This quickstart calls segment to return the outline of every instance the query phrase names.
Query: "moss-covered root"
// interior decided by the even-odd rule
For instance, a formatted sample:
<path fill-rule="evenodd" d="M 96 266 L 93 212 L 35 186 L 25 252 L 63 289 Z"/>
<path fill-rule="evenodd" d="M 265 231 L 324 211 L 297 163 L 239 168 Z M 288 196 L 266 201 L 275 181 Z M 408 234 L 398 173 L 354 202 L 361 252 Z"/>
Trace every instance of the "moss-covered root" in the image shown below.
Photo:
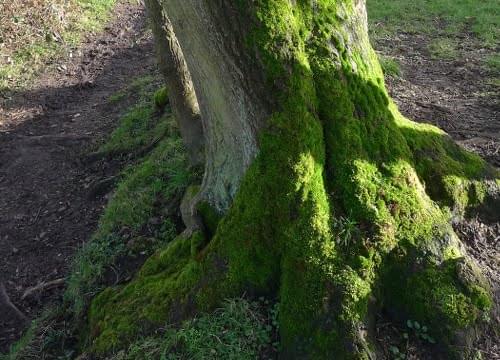
<path fill-rule="evenodd" d="M 481 330 L 483 315 L 487 315 L 492 306 L 492 297 L 487 283 L 473 263 L 463 258 L 456 258 L 452 251 L 447 259 L 439 263 L 428 258 L 412 259 L 415 261 L 402 260 L 395 256 L 384 281 L 385 306 L 396 319 L 417 319 L 419 323 L 428 325 L 433 337 L 439 340 L 440 349 L 447 352 L 449 358 L 468 358 L 473 352 L 473 344 Z"/>
<path fill-rule="evenodd" d="M 439 129 L 429 124 L 417 124 L 404 119 L 391 104 L 391 110 L 396 116 L 396 122 L 400 127 L 411 152 L 413 162 L 421 180 L 426 186 L 426 191 L 431 198 L 442 206 L 450 209 L 456 217 L 460 217 L 478 214 L 485 220 L 496 221 L 500 210 L 500 174 L 499 170 L 490 165 L 478 156 L 459 147 L 449 136 Z"/>
<path fill-rule="evenodd" d="M 186 318 L 188 314 L 181 313 L 188 310 L 189 294 L 193 291 L 201 276 L 199 263 L 191 257 L 192 248 L 196 248 L 202 237 L 201 233 L 195 233 L 191 238 L 179 237 L 171 243 L 162 251 L 150 258 L 144 265 L 134 280 L 125 286 L 114 288 L 108 288 L 95 298 L 91 305 L 89 312 L 89 333 L 87 339 L 82 339 L 87 342 L 87 348 L 92 352 L 101 354 L 110 352 L 123 347 L 126 342 L 132 340 L 141 333 L 149 333 L 153 330 L 164 325 L 169 320 Z M 176 307 L 175 303 L 183 303 L 182 307 Z"/>

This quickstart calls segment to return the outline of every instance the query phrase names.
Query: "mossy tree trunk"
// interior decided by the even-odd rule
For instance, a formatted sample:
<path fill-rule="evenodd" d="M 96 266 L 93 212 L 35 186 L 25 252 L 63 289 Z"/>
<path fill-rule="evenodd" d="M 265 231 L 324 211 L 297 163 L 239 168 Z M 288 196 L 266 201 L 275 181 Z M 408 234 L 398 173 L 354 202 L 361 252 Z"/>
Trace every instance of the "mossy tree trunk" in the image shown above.
<path fill-rule="evenodd" d="M 498 172 L 454 144 L 447 135 L 433 126 L 413 123 L 402 116 L 388 96 L 377 57 L 369 44 L 364 0 L 256 0 L 162 0 L 162 4 L 172 22 L 192 76 L 204 124 L 206 147 L 206 174 L 196 201 L 208 231 L 179 238 L 147 262 L 134 281 L 124 287 L 106 290 L 91 304 L 90 317 L 94 351 L 102 353 L 158 323 L 182 320 L 197 311 L 210 310 L 226 298 L 243 294 L 273 296 L 280 302 L 280 333 L 284 358 L 376 358 L 377 351 L 372 322 L 376 313 L 384 310 L 396 321 L 415 320 L 428 325 L 443 351 L 464 354 L 480 328 L 482 315 L 490 310 L 493 301 L 486 281 L 468 257 L 450 224 L 451 219 L 479 209 L 498 209 Z"/>

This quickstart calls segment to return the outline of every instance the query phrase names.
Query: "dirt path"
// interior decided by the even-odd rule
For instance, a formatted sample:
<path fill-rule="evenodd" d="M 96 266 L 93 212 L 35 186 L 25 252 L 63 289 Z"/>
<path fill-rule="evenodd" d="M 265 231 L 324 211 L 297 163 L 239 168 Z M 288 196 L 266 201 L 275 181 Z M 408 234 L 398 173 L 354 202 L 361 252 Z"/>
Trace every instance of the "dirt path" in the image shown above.
<path fill-rule="evenodd" d="M 109 96 L 124 88 L 134 77 L 152 73 L 154 66 L 151 40 L 145 31 L 145 14 L 139 6 L 120 4 L 113 13 L 114 21 L 100 34 L 89 37 L 71 63 L 61 64 L 55 72 L 42 75 L 32 90 L 14 94 L 11 99 L 0 99 L 0 196 L 0 282 L 4 284 L 11 301 L 29 318 L 34 318 L 46 304 L 59 298 L 63 290 L 57 283 L 52 289 L 21 299 L 26 290 L 40 283 L 64 278 L 74 253 L 93 233 L 107 198 L 90 198 L 89 193 L 93 185 L 116 172 L 118 168 L 116 164 L 102 162 L 86 165 L 80 161 L 85 150 L 111 131 L 121 111 L 108 103 Z M 2 303 L 0 293 L 0 352 L 5 351 L 24 327 L 20 319 Z"/>

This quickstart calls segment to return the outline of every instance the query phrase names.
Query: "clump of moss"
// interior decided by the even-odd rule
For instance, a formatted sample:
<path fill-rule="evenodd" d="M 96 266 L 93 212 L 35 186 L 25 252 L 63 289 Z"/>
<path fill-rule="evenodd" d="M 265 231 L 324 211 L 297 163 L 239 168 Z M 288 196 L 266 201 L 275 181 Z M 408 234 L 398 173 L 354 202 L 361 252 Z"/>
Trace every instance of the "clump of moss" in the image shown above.
<path fill-rule="evenodd" d="M 216 233 L 217 227 L 221 219 L 221 215 L 211 206 L 206 202 L 200 202 L 198 205 L 198 210 L 208 233 L 210 237 Z"/>
<path fill-rule="evenodd" d="M 168 89 L 165 87 L 161 88 L 155 92 L 154 97 L 154 102 L 155 106 L 158 110 L 163 111 L 168 104 L 169 102 L 168 93 Z"/>
<path fill-rule="evenodd" d="M 476 283 L 469 282 L 464 284 L 457 274 L 460 266 L 464 261 L 460 258 L 447 260 L 440 264 L 426 263 L 421 264 L 421 269 L 416 271 L 411 269 L 412 265 L 408 263 L 402 263 L 391 268 L 386 279 L 384 280 L 386 293 L 385 298 L 389 309 L 393 312 L 401 312 L 400 319 L 410 315 L 415 319 L 424 323 L 429 324 L 434 334 L 446 344 L 456 335 L 458 329 L 463 329 L 473 326 L 480 318 L 482 313 L 490 311 L 492 304 L 492 296 L 487 287 L 475 279 Z"/>
<path fill-rule="evenodd" d="M 98 295 L 93 301 L 89 313 L 89 321 L 90 333 L 93 338 L 90 348 L 97 353 L 105 353 L 113 350 L 119 346 L 123 346 L 125 340 L 131 340 L 142 331 L 157 327 L 168 321 L 175 302 L 181 300 L 177 297 L 182 293 L 184 298 L 194 287 L 201 276 L 201 267 L 196 261 L 191 259 L 191 239 L 179 237 L 165 248 L 147 261 L 135 279 L 129 284 L 115 289 L 109 288 Z"/>

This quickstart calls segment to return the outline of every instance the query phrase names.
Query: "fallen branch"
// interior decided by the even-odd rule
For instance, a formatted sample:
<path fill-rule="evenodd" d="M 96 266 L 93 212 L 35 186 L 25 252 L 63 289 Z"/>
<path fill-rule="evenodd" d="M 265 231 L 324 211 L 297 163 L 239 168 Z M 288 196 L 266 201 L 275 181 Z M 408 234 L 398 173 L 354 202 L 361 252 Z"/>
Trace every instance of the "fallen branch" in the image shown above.
<path fill-rule="evenodd" d="M 64 285 L 65 281 L 65 279 L 64 278 L 60 278 L 52 281 L 39 283 L 39 284 L 33 287 L 28 288 L 24 293 L 21 298 L 21 300 L 25 300 L 28 296 L 29 297 L 38 292 L 42 292 L 50 289 Z"/>
<path fill-rule="evenodd" d="M 21 320 L 25 321 L 29 320 L 11 301 L 8 295 L 5 287 L 3 283 L 1 281 L 0 284 L 0 305 L 4 305 L 12 310 Z"/>

